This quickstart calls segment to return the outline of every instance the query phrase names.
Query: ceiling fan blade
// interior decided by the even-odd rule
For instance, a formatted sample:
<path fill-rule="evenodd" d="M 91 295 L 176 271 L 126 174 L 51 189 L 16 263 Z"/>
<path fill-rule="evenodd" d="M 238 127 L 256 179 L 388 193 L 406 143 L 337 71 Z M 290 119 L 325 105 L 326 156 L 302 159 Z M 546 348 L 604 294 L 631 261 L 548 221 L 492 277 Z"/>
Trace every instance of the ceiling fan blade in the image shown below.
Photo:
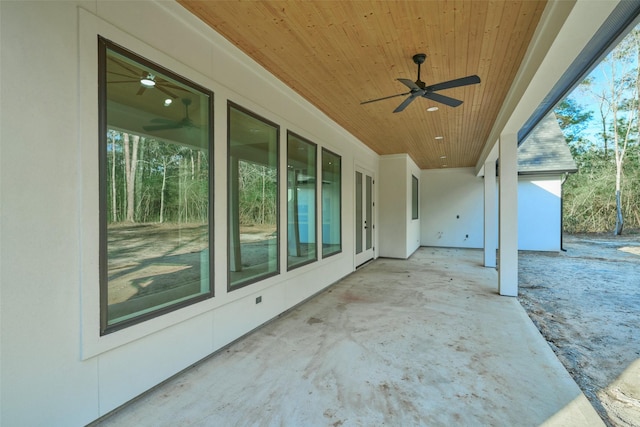
<path fill-rule="evenodd" d="M 428 86 L 425 89 L 430 92 L 435 91 L 446 89 L 453 88 L 480 83 L 480 78 L 476 75 L 469 76 L 444 82 L 443 82 Z"/>
<path fill-rule="evenodd" d="M 110 56 L 109 59 L 119 65 L 126 70 L 130 72 L 135 75 L 139 75 L 139 71 L 135 70 L 134 67 L 128 64 L 123 61 Z"/>
<path fill-rule="evenodd" d="M 153 123 L 173 124 L 177 123 L 179 123 L 174 120 L 164 118 L 156 117 L 157 118 L 152 118 L 150 121 Z"/>
<path fill-rule="evenodd" d="M 396 113 L 403 111 L 410 103 L 418 97 L 422 95 L 424 91 L 418 90 L 420 91 L 415 91 L 411 93 L 411 95 L 400 104 L 393 112 Z"/>
<path fill-rule="evenodd" d="M 173 93 L 164 87 L 163 87 L 159 84 L 158 84 L 154 87 L 156 88 L 160 91 L 171 97 L 175 99 L 179 97 Z"/>
<path fill-rule="evenodd" d="M 452 107 L 456 107 L 462 104 L 464 101 L 459 100 L 439 94 L 431 92 L 425 92 L 422 96 L 426 98 Z"/>
<path fill-rule="evenodd" d="M 174 122 L 172 123 L 165 124 L 159 125 L 155 125 L 143 126 L 144 131 L 153 131 L 166 130 L 177 129 L 183 127 L 182 123 Z"/>
<path fill-rule="evenodd" d="M 138 79 L 133 81 L 139 81 L 139 80 L 136 75 L 132 75 L 134 76 L 126 74 L 112 71 L 107 71 L 108 74 L 116 75 L 121 77 L 125 77 L 131 79 Z"/>
<path fill-rule="evenodd" d="M 400 96 L 405 96 L 411 94 L 411 92 L 408 92 L 404 93 L 388 96 L 371 100 L 361 102 L 360 104 L 362 105 L 365 104 L 379 101 L 383 100 Z"/>
<path fill-rule="evenodd" d="M 413 91 L 422 89 L 413 81 L 408 79 L 402 78 L 400 78 L 396 79 L 405 85 L 406 86 L 408 87 Z"/>

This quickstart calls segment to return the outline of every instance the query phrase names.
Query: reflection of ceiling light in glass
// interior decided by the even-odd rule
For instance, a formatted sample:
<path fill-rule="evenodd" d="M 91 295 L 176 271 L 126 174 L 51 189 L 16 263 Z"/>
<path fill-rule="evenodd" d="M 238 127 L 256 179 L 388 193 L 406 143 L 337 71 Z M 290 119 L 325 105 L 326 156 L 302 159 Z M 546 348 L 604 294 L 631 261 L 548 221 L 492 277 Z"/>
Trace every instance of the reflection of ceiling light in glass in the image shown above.
<path fill-rule="evenodd" d="M 156 84 L 156 82 L 154 80 L 155 76 L 151 74 L 149 74 L 145 77 L 143 77 L 140 81 L 140 82 L 144 87 L 149 88 L 153 88 Z"/>
<path fill-rule="evenodd" d="M 438 107 L 434 106 L 427 108 L 427 111 L 431 112 L 436 111 L 439 109 Z"/>
<path fill-rule="evenodd" d="M 446 164 L 443 164 L 442 167 L 445 168 L 449 165 Z"/>
<path fill-rule="evenodd" d="M 442 140 L 443 138 L 443 136 L 436 136 L 435 139 L 438 140 Z"/>
<path fill-rule="evenodd" d="M 172 103 L 172 99 L 168 98 L 164 100 L 164 106 L 167 107 L 171 105 Z"/>

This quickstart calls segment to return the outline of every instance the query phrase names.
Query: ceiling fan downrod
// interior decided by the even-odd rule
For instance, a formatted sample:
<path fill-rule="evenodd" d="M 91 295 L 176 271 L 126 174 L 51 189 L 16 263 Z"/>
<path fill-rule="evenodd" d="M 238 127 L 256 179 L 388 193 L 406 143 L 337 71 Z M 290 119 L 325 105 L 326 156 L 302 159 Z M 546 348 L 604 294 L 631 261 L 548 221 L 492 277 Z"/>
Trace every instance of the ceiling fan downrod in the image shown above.
<path fill-rule="evenodd" d="M 421 82 L 420 74 L 421 68 L 421 64 L 425 63 L 426 58 L 426 54 L 422 53 L 421 53 L 413 55 L 413 59 L 414 63 L 418 65 L 417 81 L 415 82 Z"/>

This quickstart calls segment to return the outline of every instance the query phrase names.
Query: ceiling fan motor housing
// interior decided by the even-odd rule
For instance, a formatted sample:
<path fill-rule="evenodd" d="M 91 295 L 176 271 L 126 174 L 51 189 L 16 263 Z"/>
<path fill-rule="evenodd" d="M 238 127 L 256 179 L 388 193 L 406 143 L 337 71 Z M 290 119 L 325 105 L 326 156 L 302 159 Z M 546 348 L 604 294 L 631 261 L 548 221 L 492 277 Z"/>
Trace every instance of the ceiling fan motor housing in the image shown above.
<path fill-rule="evenodd" d="M 414 63 L 419 65 L 425 62 L 426 58 L 427 55 L 423 53 L 419 53 L 414 55 L 413 58 Z"/>

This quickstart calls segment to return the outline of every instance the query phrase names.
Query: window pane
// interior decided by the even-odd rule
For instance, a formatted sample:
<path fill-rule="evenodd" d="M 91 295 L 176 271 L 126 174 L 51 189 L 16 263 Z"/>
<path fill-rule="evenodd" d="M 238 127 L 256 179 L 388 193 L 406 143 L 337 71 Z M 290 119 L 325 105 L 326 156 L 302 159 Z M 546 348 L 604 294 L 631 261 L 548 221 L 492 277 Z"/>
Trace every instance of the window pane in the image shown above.
<path fill-rule="evenodd" d="M 277 125 L 268 122 L 246 111 L 230 105 L 228 110 L 229 116 L 229 249 L 229 288 L 234 289 L 275 274 L 279 273 L 278 246 L 279 231 L 278 226 L 278 141 L 279 129 Z"/>
<path fill-rule="evenodd" d="M 210 240 L 211 115 L 212 94 L 207 90 L 189 82 L 102 39 L 100 45 L 100 64 L 101 110 L 105 119 L 101 125 L 101 159 L 100 178 L 101 214 L 101 279 L 102 333 L 107 332 L 154 315 L 211 296 L 209 254 Z"/>
<path fill-rule="evenodd" d="M 323 246 L 322 253 L 324 257 L 341 252 L 341 157 L 323 148 L 322 153 L 322 240 Z"/>
<path fill-rule="evenodd" d="M 316 221 L 316 196 L 317 192 L 316 153 L 316 145 L 288 132 L 287 155 L 287 183 L 288 269 L 317 260 L 317 253 L 316 236 L 317 232 Z"/>
<path fill-rule="evenodd" d="M 418 219 L 418 179 L 414 176 L 412 176 L 412 219 Z"/>

